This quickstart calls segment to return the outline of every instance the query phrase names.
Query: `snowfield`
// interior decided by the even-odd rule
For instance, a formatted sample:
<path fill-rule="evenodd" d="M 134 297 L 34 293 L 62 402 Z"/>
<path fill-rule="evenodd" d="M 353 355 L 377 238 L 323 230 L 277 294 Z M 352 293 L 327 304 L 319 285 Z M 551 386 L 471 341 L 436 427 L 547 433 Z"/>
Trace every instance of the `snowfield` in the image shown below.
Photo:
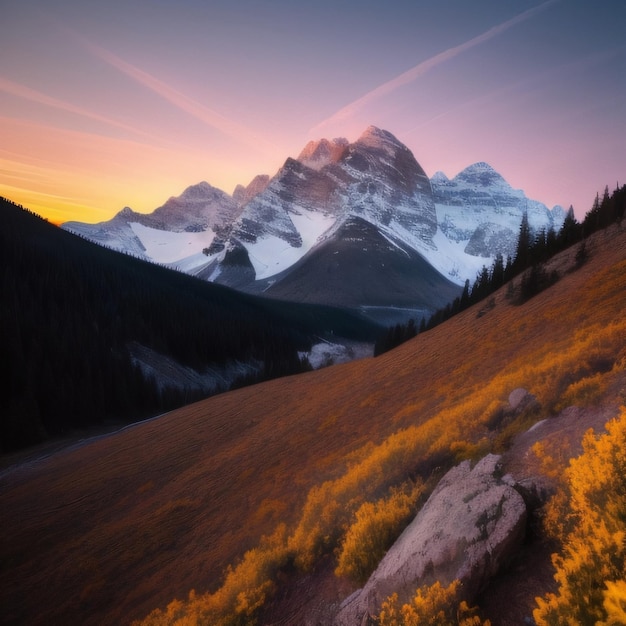
<path fill-rule="evenodd" d="M 256 243 L 245 245 L 256 275 L 256 280 L 266 279 L 287 269 L 303 257 L 335 223 L 336 217 L 319 212 L 298 208 L 299 213 L 290 213 L 289 216 L 302 239 L 302 245 L 295 248 L 283 239 L 272 235 L 257 239 Z"/>
<path fill-rule="evenodd" d="M 147 256 L 157 263 L 166 264 L 176 263 L 180 267 L 180 261 L 196 253 L 209 246 L 215 237 L 215 233 L 211 230 L 196 232 L 174 232 L 147 227 L 137 222 L 131 222 L 130 226 L 133 232 L 141 241 L 145 248 Z"/>
<path fill-rule="evenodd" d="M 464 250 L 469 240 L 454 241 L 447 238 L 439 226 L 433 240 L 436 249 L 420 251 L 437 270 L 452 281 L 459 285 L 463 285 L 468 278 L 472 284 L 484 266 L 490 267 L 495 257 L 479 257 L 467 254 Z"/>

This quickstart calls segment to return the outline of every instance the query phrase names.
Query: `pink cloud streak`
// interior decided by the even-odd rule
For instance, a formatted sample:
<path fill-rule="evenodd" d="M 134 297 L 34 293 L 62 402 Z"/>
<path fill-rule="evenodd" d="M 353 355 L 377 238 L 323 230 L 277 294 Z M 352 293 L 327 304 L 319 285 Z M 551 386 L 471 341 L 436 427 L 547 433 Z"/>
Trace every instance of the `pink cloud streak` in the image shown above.
<path fill-rule="evenodd" d="M 141 136 L 148 137 L 152 137 L 133 127 L 82 108 L 71 103 L 50 96 L 26 86 L 7 79 L 0 76 L 0 91 L 16 97 L 74 114 L 103 123 L 110 126 Z"/>
<path fill-rule="evenodd" d="M 116 55 L 92 43 L 83 41 L 90 51 L 99 58 L 145 87 L 149 89 L 181 110 L 235 140 L 256 150 L 262 149 L 271 152 L 275 151 L 275 145 L 246 127 L 203 105 L 177 90 L 145 71 L 127 62 Z"/>

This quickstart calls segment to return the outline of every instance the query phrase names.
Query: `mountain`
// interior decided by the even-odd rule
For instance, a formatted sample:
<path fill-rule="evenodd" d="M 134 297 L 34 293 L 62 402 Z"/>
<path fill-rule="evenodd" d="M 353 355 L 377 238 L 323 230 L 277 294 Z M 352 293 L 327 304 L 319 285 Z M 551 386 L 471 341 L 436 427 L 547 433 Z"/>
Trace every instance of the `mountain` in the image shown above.
<path fill-rule="evenodd" d="M 428 314 L 457 295 L 466 279 L 473 281 L 483 265 L 489 266 L 497 254 L 513 255 L 523 213 L 527 212 L 532 229 L 559 229 L 566 215 L 559 206 L 551 210 L 512 187 L 490 166 L 481 162 L 468 167 L 450 180 L 440 171 L 430 180 L 409 149 L 388 131 L 371 126 L 354 143 L 342 138 L 310 141 L 296 159 L 290 157 L 273 177 L 257 176 L 247 187 L 237 186 L 232 198 L 202 182 L 146 217 L 125 209 L 110 221 L 95 225 L 67 223 L 62 227 L 120 250 L 175 267 L 205 279 L 251 293 L 380 311 L 387 319 L 401 310 L 414 317 Z"/>
<path fill-rule="evenodd" d="M 559 272 L 560 280 L 520 306 L 513 303 L 507 292 L 519 288 L 519 279 L 494 294 L 489 308 L 481 303 L 375 359 L 366 359 L 271 381 L 218 395 L 108 436 L 80 442 L 55 454 L 32 455 L 0 472 L 0 520 L 4 541 L 0 542 L 0 603 L 6 624 L 129 624 L 160 608 L 145 624 L 186 623 L 331 624 L 341 602 L 364 584 L 334 574 L 338 557 L 348 543 L 356 547 L 355 556 L 367 557 L 386 534 L 385 520 L 396 517 L 403 501 L 414 516 L 446 470 L 467 459 L 473 463 L 491 452 L 503 453 L 499 476 L 511 473 L 518 483 L 562 476 L 570 458 L 580 453 L 583 433 L 619 415 L 626 378 L 626 231 L 617 224 L 586 238 L 587 262 L 577 265 L 578 244 L 551 259 L 546 270 Z M 493 624 L 519 623 L 532 614 L 536 596 L 555 590 L 551 554 L 557 548 L 542 533 L 543 507 L 529 514 L 526 540 L 504 573 L 497 574 L 476 602 Z M 522 388 L 535 398 L 526 411 L 511 413 L 512 399 Z M 596 489 L 592 498 L 603 509 L 606 501 Z M 459 503 L 467 509 L 474 504 L 470 496 Z M 369 544 L 367 531 L 381 529 Z"/>
<path fill-rule="evenodd" d="M 476 271 L 481 268 L 477 264 L 488 264 L 496 254 L 514 255 L 522 216 L 527 213 L 530 227 L 536 232 L 553 230 L 557 233 L 565 220 L 565 211 L 559 205 L 550 210 L 542 203 L 527 198 L 522 190 L 514 189 L 488 163 L 480 162 L 466 168 L 450 180 L 441 172 L 437 172 L 431 180 L 439 230 L 449 245 L 456 247 L 456 259 L 440 260 L 437 254 L 432 255 L 433 264 L 440 267 L 444 273 L 468 278 L 466 268 L 474 267 Z"/>
<path fill-rule="evenodd" d="M 164 204 L 149 214 L 138 213 L 126 206 L 109 221 L 96 224 L 87 224 L 80 222 L 65 222 L 62 228 L 107 247 L 158 263 L 180 267 L 179 262 L 191 256 L 203 260 L 202 249 L 210 245 L 216 235 L 224 232 L 242 211 L 236 202 L 230 195 L 204 182 L 186 188 L 180 196 L 169 198 Z"/>
<path fill-rule="evenodd" d="M 247 204 L 235 222 L 223 249 L 201 274 L 209 280 L 273 297 L 355 307 L 370 311 L 375 307 L 407 308 L 415 318 L 424 315 L 458 295 L 458 288 L 431 268 L 419 250 L 430 247 L 436 230 L 436 216 L 428 178 L 409 150 L 388 132 L 370 126 L 352 145 L 345 140 L 321 141 L 308 144 L 297 159 L 288 159 L 266 189 Z"/>
<path fill-rule="evenodd" d="M 336 229 L 333 237 L 323 241 L 283 273 L 258 282 L 265 295 L 301 302 L 334 302 L 337 306 L 357 307 L 370 317 L 389 324 L 428 316 L 433 309 L 443 307 L 459 294 L 459 287 L 447 280 L 421 255 L 414 248 L 399 240 L 386 236 L 370 222 L 360 217 L 351 216 Z"/>

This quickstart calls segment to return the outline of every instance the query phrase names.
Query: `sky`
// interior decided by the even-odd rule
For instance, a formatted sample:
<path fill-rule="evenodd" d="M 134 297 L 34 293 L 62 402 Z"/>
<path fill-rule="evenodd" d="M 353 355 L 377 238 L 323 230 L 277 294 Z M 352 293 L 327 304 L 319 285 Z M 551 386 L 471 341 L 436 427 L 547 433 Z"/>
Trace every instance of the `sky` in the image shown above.
<path fill-rule="evenodd" d="M 75 220 L 94 223 L 109 219 L 126 205 L 145 214 L 202 180 L 231 194 L 237 184 L 247 185 L 257 174 L 274 175 L 288 157 L 296 157 L 309 140 L 340 137 L 353 141 L 371 124 L 389 131 L 409 147 L 429 177 L 439 170 L 452 177 L 472 163 L 486 160 L 514 187 L 549 206 L 573 206 L 579 220 L 590 209 L 595 195 L 626 181 L 626 0 L 320 0 L 305 2 L 275 0 L 0 0 L 0 194 L 58 223 Z"/>

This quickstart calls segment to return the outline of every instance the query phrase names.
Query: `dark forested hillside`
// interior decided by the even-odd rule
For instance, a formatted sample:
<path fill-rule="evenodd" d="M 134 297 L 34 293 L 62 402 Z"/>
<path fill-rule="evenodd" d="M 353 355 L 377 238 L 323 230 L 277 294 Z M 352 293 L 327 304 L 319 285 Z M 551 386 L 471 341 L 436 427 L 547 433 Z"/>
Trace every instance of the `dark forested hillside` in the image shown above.
<path fill-rule="evenodd" d="M 307 366 L 297 354 L 310 348 L 313 338 L 329 334 L 371 342 L 380 329 L 346 311 L 325 307 L 302 306 L 247 296 L 95 245 L 62 230 L 7 200 L 0 199 L 1 228 L 0 235 L 0 350 L 4 373 L 0 396 L 0 451 L 13 450 L 77 428 L 96 426 L 108 420 L 131 421 L 185 404 L 199 397 L 199 391 L 164 386 L 145 376 L 130 357 L 129 346 L 138 344 L 196 370 L 237 362 L 258 364 L 258 372 L 244 382 L 252 382 L 296 372 Z"/>

